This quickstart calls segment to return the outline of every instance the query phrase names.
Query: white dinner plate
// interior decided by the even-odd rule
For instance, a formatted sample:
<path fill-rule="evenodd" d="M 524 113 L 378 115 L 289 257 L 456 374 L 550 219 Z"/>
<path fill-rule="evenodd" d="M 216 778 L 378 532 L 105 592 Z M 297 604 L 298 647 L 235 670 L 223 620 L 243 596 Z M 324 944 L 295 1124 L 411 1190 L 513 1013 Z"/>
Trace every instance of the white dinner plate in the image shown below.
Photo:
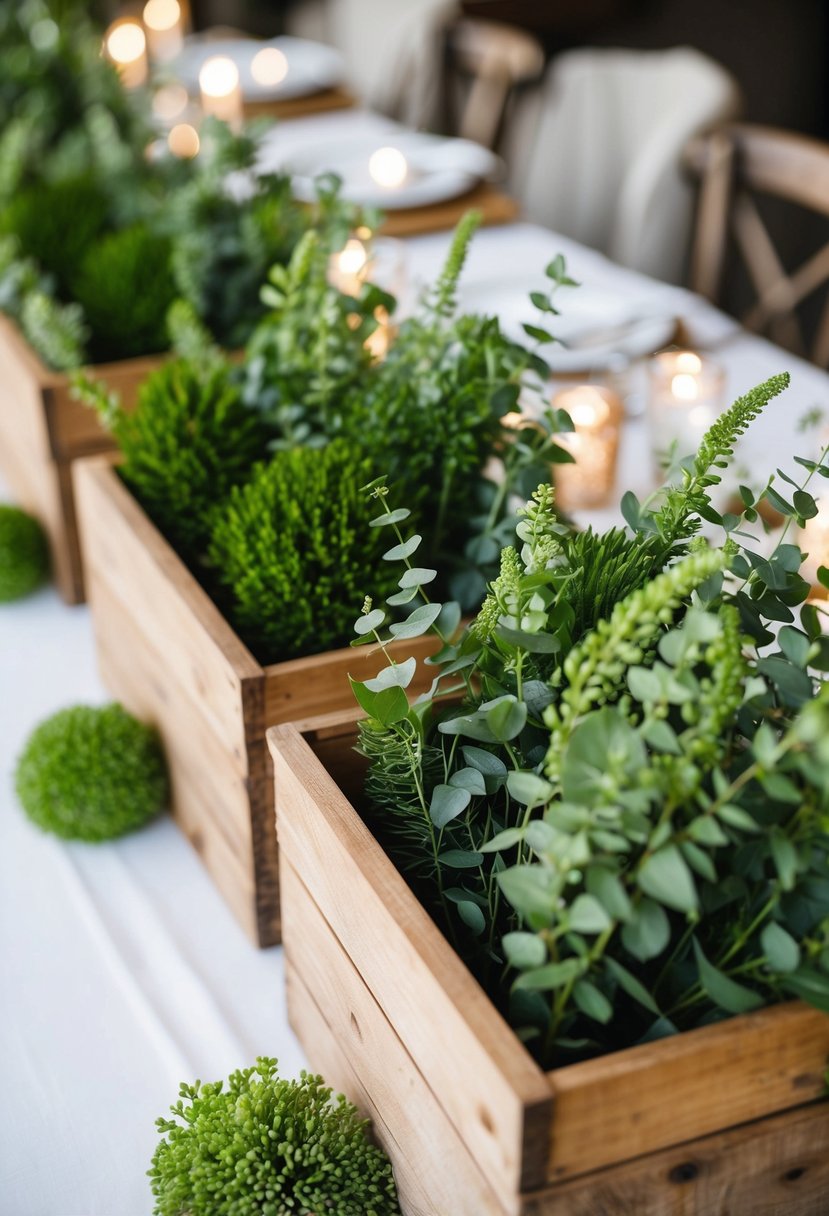
<path fill-rule="evenodd" d="M 196 34 L 186 40 L 184 48 L 170 65 L 170 69 L 193 95 L 199 93 L 199 73 L 205 61 L 214 56 L 227 56 L 237 65 L 243 97 L 246 101 L 268 101 L 303 97 L 338 85 L 343 81 L 344 71 L 342 57 L 334 48 L 308 40 L 287 36 L 264 41 L 247 38 L 213 38 Z M 288 71 L 278 84 L 263 84 L 254 79 L 251 68 L 255 54 L 266 48 L 276 48 L 285 55 Z"/>
<path fill-rule="evenodd" d="M 529 299 L 530 289 L 547 293 L 550 281 L 540 276 L 535 282 L 497 281 L 473 283 L 461 287 L 459 297 L 461 310 L 497 316 L 507 334 L 519 341 L 532 343 L 521 328 L 524 321 L 549 331 L 559 341 L 541 346 L 539 352 L 554 372 L 563 373 L 608 369 L 620 355 L 630 360 L 654 353 L 670 341 L 676 329 L 676 316 L 640 306 L 630 296 L 588 286 L 562 287 L 555 294 L 554 303 L 561 315 L 540 314 Z"/>
<path fill-rule="evenodd" d="M 312 201 L 316 195 L 313 179 L 326 172 L 336 173 L 342 180 L 341 197 L 356 204 L 375 207 L 388 211 L 424 206 L 458 197 L 472 189 L 480 180 L 497 178 L 503 174 L 503 162 L 490 151 L 470 141 L 401 131 L 382 136 L 362 136 L 337 140 L 315 141 L 280 152 L 278 144 L 268 150 L 267 169 L 287 172 L 292 175 L 294 192 L 302 201 Z M 378 185 L 368 172 L 371 155 L 382 147 L 393 147 L 403 154 L 408 166 L 408 175 L 400 186 L 386 187 Z"/>

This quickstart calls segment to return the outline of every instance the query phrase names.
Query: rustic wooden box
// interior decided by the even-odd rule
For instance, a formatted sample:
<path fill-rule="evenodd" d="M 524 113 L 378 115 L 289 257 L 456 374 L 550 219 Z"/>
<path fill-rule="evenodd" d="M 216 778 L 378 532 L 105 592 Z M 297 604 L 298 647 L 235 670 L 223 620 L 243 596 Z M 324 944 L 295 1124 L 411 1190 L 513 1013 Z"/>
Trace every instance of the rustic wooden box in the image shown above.
<path fill-rule="evenodd" d="M 67 603 L 84 602 L 82 565 L 71 473 L 72 461 L 89 454 L 114 450 L 114 441 L 101 427 L 94 411 L 70 397 L 70 375 L 48 370 L 12 321 L 0 314 L 0 469 L 20 504 L 39 519 L 49 537 L 54 577 L 60 594 Z M 140 384 L 165 358 L 157 355 L 92 367 L 92 374 L 118 392 L 127 407 L 133 404 Z"/>
<path fill-rule="evenodd" d="M 359 789 L 360 761 L 353 751 L 354 725 L 282 726 L 268 731 L 274 766 L 290 1019 L 314 1068 L 361 1106 L 393 1159 L 406 1216 L 825 1216 L 829 1210 L 829 1103 L 820 1101 L 829 1050 L 829 1017 L 795 1002 L 544 1074 L 525 1050 L 409 889 L 350 803 L 346 792 Z"/>
<path fill-rule="evenodd" d="M 87 585 L 102 679 L 128 710 L 159 727 L 172 777 L 171 809 L 247 933 L 262 946 L 280 941 L 278 873 L 272 772 L 265 737 L 266 725 L 308 718 L 354 706 L 348 675 L 365 680 L 386 664 L 374 648 L 339 650 L 263 667 L 259 664 L 117 475 L 115 454 L 81 460 L 75 467 L 75 483 Z M 414 652 L 422 658 L 435 649 L 433 637 L 397 644 L 404 658 Z"/>

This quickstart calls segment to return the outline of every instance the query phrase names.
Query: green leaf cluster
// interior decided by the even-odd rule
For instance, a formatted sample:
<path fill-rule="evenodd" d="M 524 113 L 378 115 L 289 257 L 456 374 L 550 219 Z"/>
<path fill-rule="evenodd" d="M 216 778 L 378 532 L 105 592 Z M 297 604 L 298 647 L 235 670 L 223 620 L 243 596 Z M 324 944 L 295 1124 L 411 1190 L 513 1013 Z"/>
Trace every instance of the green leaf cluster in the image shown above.
<path fill-rule="evenodd" d="M 222 602 L 237 630 L 264 663 L 348 644 L 354 615 L 364 596 L 367 574 L 379 595 L 393 585 L 392 574 L 385 574 L 381 564 L 382 538 L 368 529 L 371 511 L 361 490 L 371 469 L 358 447 L 337 439 L 321 450 L 302 448 L 276 452 L 269 462 L 258 465 L 242 486 L 236 487 L 217 511 L 212 525 L 208 556 L 218 584 L 223 588 Z"/>
<path fill-rule="evenodd" d="M 38 521 L 23 510 L 7 504 L 0 504 L 0 603 L 7 603 L 31 594 L 45 581 L 49 570 L 49 555 L 46 537 Z"/>
<path fill-rule="evenodd" d="M 574 534 L 557 518 L 551 487 L 538 487 L 517 530 L 522 549 L 504 549 L 499 573 L 473 627 L 457 637 L 457 606 L 432 603 L 419 591 L 440 642 L 431 691 L 411 705 L 388 693 L 401 671 L 410 683 L 416 667 L 392 662 L 377 680 L 354 688 L 367 717 L 361 728 L 360 749 L 368 756 L 367 815 L 416 891 L 523 1038 L 545 1065 L 609 1051 L 798 995 L 829 1013 L 829 681 L 829 644 L 800 572 L 803 555 L 787 538 L 789 526 L 812 512 L 811 478 L 829 476 L 829 451 L 808 462 L 800 482 L 777 470 L 792 486 L 785 499 L 787 523 L 771 548 L 744 529 L 761 518 L 762 498 L 783 499 L 770 483 L 759 499 L 744 493 L 745 515 L 735 520 L 717 513 L 708 496 L 740 433 L 787 381 L 777 376 L 736 403 L 708 433 L 697 456 L 652 504 L 622 503 L 631 530 Z M 358 631 L 384 645 L 391 632 L 374 608 Z M 410 551 L 402 533 L 386 557 L 409 568 Z M 703 520 L 724 530 L 718 547 L 696 535 Z M 383 524 L 396 530 L 401 511 L 386 512 Z"/>
<path fill-rule="evenodd" d="M 156 1124 L 162 1138 L 155 1151 L 149 1173 L 157 1216 L 272 1216 L 288 1213 L 329 1213 L 333 1216 L 396 1216 L 400 1212 L 391 1164 L 383 1151 L 367 1139 L 367 1123 L 341 1094 L 335 1098 L 320 1077 L 303 1072 L 297 1082 L 278 1077 L 276 1060 L 260 1057 L 255 1066 L 232 1073 L 227 1082 L 182 1084 L 179 1101 L 170 1109 L 174 1118 L 160 1118 Z"/>
<path fill-rule="evenodd" d="M 26 815 L 40 828 L 64 838 L 95 842 L 107 840 L 138 828 L 164 808 L 167 798 L 167 771 L 156 731 L 128 714 L 118 703 L 96 708 L 79 706 L 61 710 L 40 724 L 30 736 L 19 759 L 15 775 L 16 791 Z"/>

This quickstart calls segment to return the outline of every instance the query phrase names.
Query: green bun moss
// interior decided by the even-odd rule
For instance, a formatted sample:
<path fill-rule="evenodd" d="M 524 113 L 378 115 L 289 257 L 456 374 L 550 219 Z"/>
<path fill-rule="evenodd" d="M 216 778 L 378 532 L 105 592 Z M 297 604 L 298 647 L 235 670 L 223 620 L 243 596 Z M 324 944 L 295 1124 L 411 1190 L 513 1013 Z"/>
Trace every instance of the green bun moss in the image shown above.
<path fill-rule="evenodd" d="M 313 1213 L 328 1216 L 396 1216 L 400 1212 L 391 1165 L 384 1152 L 366 1139 L 367 1122 L 342 1095 L 335 1099 L 320 1077 L 303 1072 L 298 1082 L 279 1078 L 276 1060 L 260 1057 L 254 1067 L 233 1073 L 228 1082 L 181 1084 L 179 1102 L 171 1108 L 173 1119 L 157 1119 L 157 1128 L 164 1137 L 156 1148 L 149 1173 L 157 1216 L 274 1216 Z"/>
<path fill-rule="evenodd" d="M 38 827 L 70 840 L 100 841 L 116 837 L 141 826 L 164 807 L 167 795 L 167 773 L 157 733 L 114 703 L 103 707 L 77 706 L 61 710 L 37 726 L 29 738 L 16 767 L 16 789 L 25 813 Z"/>
<path fill-rule="evenodd" d="M 47 539 L 38 521 L 21 509 L 7 504 L 0 504 L 0 602 L 8 602 L 24 597 L 38 588 L 46 579 L 49 569 L 49 557 Z"/>

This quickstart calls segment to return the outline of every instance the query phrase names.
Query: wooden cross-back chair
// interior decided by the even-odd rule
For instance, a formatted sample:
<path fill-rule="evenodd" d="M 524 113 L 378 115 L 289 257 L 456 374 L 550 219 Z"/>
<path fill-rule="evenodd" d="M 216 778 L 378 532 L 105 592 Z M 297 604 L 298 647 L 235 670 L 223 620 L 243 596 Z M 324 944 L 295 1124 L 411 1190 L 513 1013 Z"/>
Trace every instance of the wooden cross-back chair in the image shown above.
<path fill-rule="evenodd" d="M 499 144 L 510 99 L 515 88 L 540 80 L 545 68 L 545 52 L 534 34 L 502 23 L 474 18 L 461 17 L 447 22 L 443 30 L 443 61 L 442 99 L 445 125 L 456 134 L 495 149 Z M 459 115 L 453 86 L 460 79 L 469 82 L 466 96 Z"/>
<path fill-rule="evenodd" d="M 779 344 L 807 357 L 821 367 L 829 367 L 829 298 L 823 306 L 813 338 L 807 346 L 798 310 L 804 301 L 829 281 L 829 241 L 791 273 L 785 269 L 753 196 L 770 196 L 811 210 L 829 219 L 829 145 L 808 137 L 777 129 L 734 123 L 691 141 L 685 151 L 686 166 L 700 179 L 696 232 L 691 263 L 691 287 L 717 304 L 720 298 L 724 265 L 732 240 L 745 264 L 757 300 L 740 319 L 747 329 L 767 333 Z"/>

